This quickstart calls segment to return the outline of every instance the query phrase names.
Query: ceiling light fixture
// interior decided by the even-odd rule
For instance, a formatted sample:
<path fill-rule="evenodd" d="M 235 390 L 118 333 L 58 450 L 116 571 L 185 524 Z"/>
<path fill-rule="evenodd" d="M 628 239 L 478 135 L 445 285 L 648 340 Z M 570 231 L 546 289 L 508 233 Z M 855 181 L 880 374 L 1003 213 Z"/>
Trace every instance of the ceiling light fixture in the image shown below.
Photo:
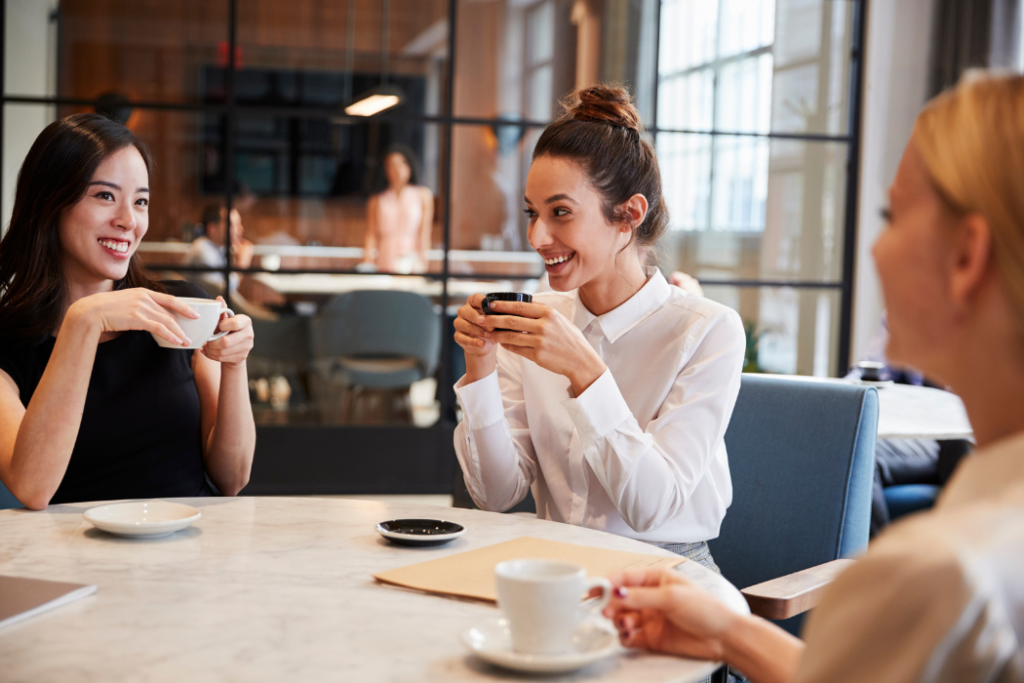
<path fill-rule="evenodd" d="M 389 43 L 390 0 L 383 0 L 382 7 L 381 66 L 381 85 L 362 94 L 353 102 L 344 108 L 345 113 L 351 116 L 369 117 L 399 105 L 404 101 L 404 94 L 398 87 L 388 85 L 390 48 Z M 355 11 L 350 9 L 350 20 Z"/>

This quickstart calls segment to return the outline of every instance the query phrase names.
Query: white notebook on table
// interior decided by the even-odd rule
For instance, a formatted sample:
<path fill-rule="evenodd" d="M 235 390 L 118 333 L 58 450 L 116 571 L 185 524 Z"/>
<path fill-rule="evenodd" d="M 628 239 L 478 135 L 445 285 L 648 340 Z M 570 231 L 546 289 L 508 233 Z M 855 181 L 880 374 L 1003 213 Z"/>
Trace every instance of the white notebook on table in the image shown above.
<path fill-rule="evenodd" d="M 43 612 L 69 603 L 92 594 L 96 591 L 96 586 L 8 576 L 0 576 L 0 628 L 4 627 Z"/>

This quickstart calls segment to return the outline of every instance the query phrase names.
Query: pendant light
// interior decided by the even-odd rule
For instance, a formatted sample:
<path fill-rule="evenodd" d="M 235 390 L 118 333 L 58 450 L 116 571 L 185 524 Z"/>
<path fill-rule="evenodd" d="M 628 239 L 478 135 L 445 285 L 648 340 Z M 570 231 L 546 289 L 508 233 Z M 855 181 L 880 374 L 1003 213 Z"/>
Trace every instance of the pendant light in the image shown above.
<path fill-rule="evenodd" d="M 404 101 L 404 94 L 399 88 L 389 85 L 389 42 L 390 0 L 383 0 L 382 7 L 381 69 L 381 84 L 364 93 L 344 109 L 345 113 L 351 116 L 369 117 L 399 105 Z"/>

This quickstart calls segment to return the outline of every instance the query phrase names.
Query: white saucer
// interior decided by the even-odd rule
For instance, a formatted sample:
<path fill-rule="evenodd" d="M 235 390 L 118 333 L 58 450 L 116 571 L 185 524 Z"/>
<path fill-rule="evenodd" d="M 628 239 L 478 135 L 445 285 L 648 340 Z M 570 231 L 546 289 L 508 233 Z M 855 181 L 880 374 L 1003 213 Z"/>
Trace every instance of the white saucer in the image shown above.
<path fill-rule="evenodd" d="M 561 655 L 535 655 L 518 653 L 512 650 L 510 629 L 506 618 L 498 618 L 469 629 L 462 634 L 462 641 L 472 652 L 485 661 L 498 666 L 518 671 L 538 673 L 558 673 L 571 671 L 584 667 L 608 656 L 622 651 L 617 634 L 611 625 L 592 620 L 581 621 L 577 626 L 573 638 L 573 648 L 571 652 Z"/>
<path fill-rule="evenodd" d="M 89 509 L 83 515 L 86 521 L 106 532 L 117 535 L 140 538 L 153 538 L 169 535 L 190 525 L 201 517 L 201 511 L 187 505 L 158 500 L 145 501 L 105 505 Z"/>

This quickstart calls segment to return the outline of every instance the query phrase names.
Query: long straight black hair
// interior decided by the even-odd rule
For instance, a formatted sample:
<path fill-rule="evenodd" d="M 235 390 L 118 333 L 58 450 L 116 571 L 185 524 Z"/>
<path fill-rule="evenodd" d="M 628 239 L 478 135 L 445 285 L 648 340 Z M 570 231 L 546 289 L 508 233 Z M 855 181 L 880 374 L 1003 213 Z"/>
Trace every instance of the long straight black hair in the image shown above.
<path fill-rule="evenodd" d="M 123 125 L 98 114 L 77 114 L 56 121 L 45 128 L 36 139 L 26 157 L 18 176 L 14 206 L 8 231 L 0 242 L 0 338 L 32 344 L 41 342 L 53 332 L 65 307 L 67 292 L 61 257 L 62 249 L 58 228 L 61 214 L 83 198 L 98 166 L 113 154 L 130 145 L 136 146 L 149 172 L 153 169 L 152 156 L 145 144 Z M 114 290 L 139 287 L 162 291 L 162 286 L 147 275 L 137 253 L 131 257 L 125 278 L 114 282 Z"/>

